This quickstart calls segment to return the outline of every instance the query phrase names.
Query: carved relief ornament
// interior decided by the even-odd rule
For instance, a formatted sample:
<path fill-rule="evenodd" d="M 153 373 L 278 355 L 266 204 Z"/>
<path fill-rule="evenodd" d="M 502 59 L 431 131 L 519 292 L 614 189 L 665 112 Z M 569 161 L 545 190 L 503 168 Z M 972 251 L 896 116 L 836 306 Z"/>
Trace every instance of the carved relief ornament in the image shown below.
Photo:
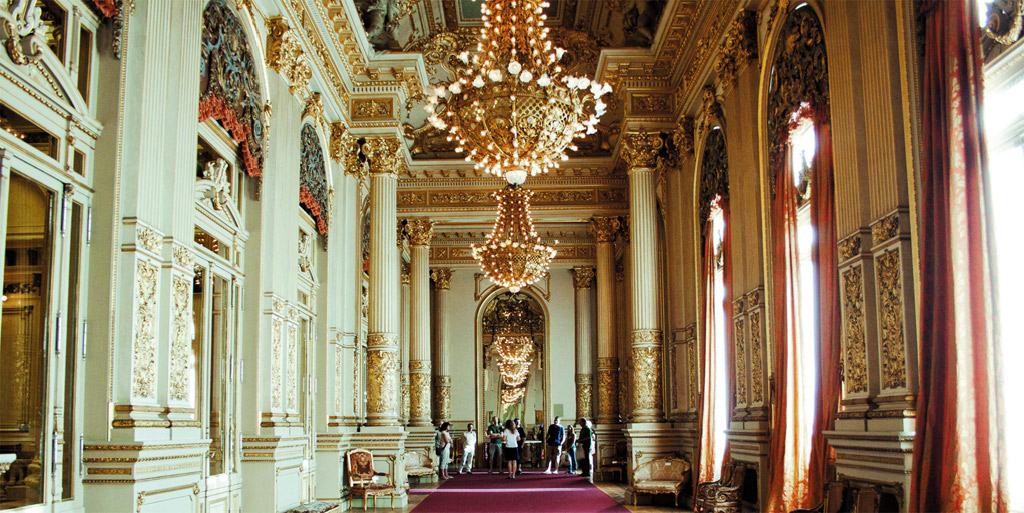
<path fill-rule="evenodd" d="M 132 393 L 133 397 L 150 398 L 155 398 L 156 359 L 157 355 L 156 342 L 156 315 L 158 267 L 143 260 L 139 260 L 136 270 L 135 338 L 133 352 L 132 381 Z"/>
<path fill-rule="evenodd" d="M 715 68 L 724 87 L 732 87 L 735 83 L 738 76 L 748 63 L 757 57 L 756 15 L 754 11 L 748 10 L 742 10 L 732 24 L 723 43 Z"/>
<path fill-rule="evenodd" d="M 399 168 L 405 166 L 405 161 L 402 149 L 402 142 L 395 138 L 383 137 L 368 137 L 362 146 L 362 152 L 366 156 L 370 174 L 382 174 L 397 177 L 399 173 Z"/>
<path fill-rule="evenodd" d="M 681 157 L 686 156 L 692 156 L 694 153 L 694 121 L 692 117 L 688 116 L 683 116 L 677 123 L 673 133 L 673 142 L 675 147 L 679 152 Z"/>
<path fill-rule="evenodd" d="M 905 356 L 904 331 L 904 322 L 900 250 L 895 249 L 884 252 L 876 258 L 877 279 L 877 287 L 879 298 L 879 327 L 881 332 L 882 380 L 883 389 L 899 389 L 907 387 Z"/>
<path fill-rule="evenodd" d="M 702 90 L 702 98 L 701 121 L 698 127 L 698 134 L 702 135 L 714 127 L 723 125 L 725 117 L 722 106 L 718 99 L 714 86 L 706 85 Z"/>
<path fill-rule="evenodd" d="M 591 232 L 598 243 L 610 243 L 614 241 L 621 227 L 621 223 L 618 217 L 606 217 L 596 216 L 591 219 Z"/>
<path fill-rule="evenodd" d="M 448 268 L 436 268 L 431 271 L 431 277 L 435 283 L 435 288 L 442 290 L 450 290 L 451 284 L 451 277 L 455 270 Z"/>
<path fill-rule="evenodd" d="M 368 397 L 367 404 L 368 412 L 380 414 L 397 414 L 398 408 L 398 386 L 399 356 L 396 351 L 388 351 L 372 350 L 367 352 L 367 367 Z"/>
<path fill-rule="evenodd" d="M 429 246 L 434 233 L 433 227 L 434 223 L 428 219 L 414 219 L 406 221 L 405 230 L 408 235 L 411 246 Z"/>
<path fill-rule="evenodd" d="M 595 270 L 591 267 L 578 267 L 572 269 L 573 277 L 573 284 L 575 289 L 588 289 L 595 275 Z"/>
<path fill-rule="evenodd" d="M 267 22 L 268 35 L 267 40 L 267 63 L 270 68 L 280 73 L 288 84 L 290 92 L 294 95 L 298 95 L 305 91 L 312 76 L 312 72 L 304 53 L 298 33 L 290 27 L 284 17 L 272 17 Z"/>
<path fill-rule="evenodd" d="M 867 392 L 867 375 L 866 342 L 864 327 L 863 302 L 863 275 L 861 266 L 854 266 L 842 272 L 843 319 L 842 323 L 845 348 L 843 365 L 845 386 L 848 393 L 858 393 Z"/>
<path fill-rule="evenodd" d="M 624 144 L 622 150 L 622 157 L 630 170 L 635 169 L 654 169 L 657 165 L 657 158 L 660 151 L 664 144 L 660 134 L 649 132 L 631 132 L 624 135 Z"/>
<path fill-rule="evenodd" d="M 358 144 L 357 139 L 342 122 L 338 121 L 331 124 L 331 137 L 329 150 L 331 159 L 341 164 L 344 170 L 348 174 L 354 174 L 360 177 L 365 177 L 366 168 L 359 158 L 359 154 L 360 148 Z"/>
<path fill-rule="evenodd" d="M 661 380 L 662 354 L 661 345 L 649 347 L 632 347 L 632 353 L 634 382 L 633 387 L 633 406 L 635 410 L 660 410 L 662 406 Z"/>

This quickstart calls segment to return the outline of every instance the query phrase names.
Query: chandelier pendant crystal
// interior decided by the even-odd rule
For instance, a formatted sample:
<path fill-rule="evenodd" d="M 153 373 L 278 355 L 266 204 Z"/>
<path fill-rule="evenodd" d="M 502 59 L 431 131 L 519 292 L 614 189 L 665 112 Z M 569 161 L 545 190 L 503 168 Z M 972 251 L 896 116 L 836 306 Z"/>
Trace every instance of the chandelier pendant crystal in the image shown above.
<path fill-rule="evenodd" d="M 492 194 L 498 201 L 497 217 L 492 231 L 482 245 L 472 245 L 473 258 L 477 260 L 486 276 L 497 285 L 508 288 L 514 293 L 544 277 L 557 252 L 553 247 L 543 243 L 534 228 L 529 209 L 529 201 L 534 192 L 515 184 L 510 184 Z"/>
<path fill-rule="evenodd" d="M 612 90 L 609 84 L 566 74 L 560 62 L 565 52 L 563 48 L 553 46 L 544 23 L 546 16 L 542 10 L 550 5 L 544 0 L 484 0 L 482 6 L 483 24 L 475 54 L 465 51 L 458 55 L 459 66 L 451 83 L 438 85 L 429 94 L 425 108 L 432 126 L 448 134 L 448 140 L 457 142 L 456 152 L 466 153 L 466 160 L 474 162 L 476 168 L 506 179 L 511 183 L 522 184 L 526 178 L 559 167 L 559 162 L 567 160 L 566 149 L 576 150 L 573 140 L 596 132 L 596 125 L 608 106 L 599 98 Z"/>

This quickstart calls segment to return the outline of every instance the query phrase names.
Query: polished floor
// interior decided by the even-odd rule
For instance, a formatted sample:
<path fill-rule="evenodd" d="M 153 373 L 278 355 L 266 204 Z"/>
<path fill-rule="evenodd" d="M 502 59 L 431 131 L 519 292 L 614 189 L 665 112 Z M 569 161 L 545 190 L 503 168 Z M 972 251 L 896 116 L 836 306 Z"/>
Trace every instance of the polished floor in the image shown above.
<path fill-rule="evenodd" d="M 624 506 L 628 511 L 636 513 L 652 513 L 690 511 L 685 508 L 674 508 L 672 502 L 672 496 L 664 495 L 653 498 L 653 505 L 651 496 L 641 495 L 636 507 L 632 506 L 632 501 L 626 502 L 626 487 L 624 483 L 598 481 L 594 483 L 598 490 L 606 494 L 618 504 Z M 366 511 L 401 513 L 413 512 L 429 495 L 426 490 L 437 489 L 440 485 L 437 481 L 430 483 L 426 482 L 418 483 L 414 477 L 409 498 L 409 504 L 403 508 L 390 509 L 386 498 L 381 500 L 380 507 L 376 508 L 370 508 Z M 459 479 L 469 480 L 469 475 L 460 476 L 453 472 L 452 474 L 453 484 L 458 484 Z M 555 513 L 554 510 L 547 509 L 544 513 Z M 552 479 L 557 479 L 557 476 L 548 476 Z M 473 475 L 480 475 L 479 470 Z M 526 486 L 527 481 L 523 481 L 523 485 Z M 540 477 L 545 475 L 537 472 Z M 558 493 L 556 489 L 551 493 Z M 359 511 L 361 507 L 354 510 Z"/>

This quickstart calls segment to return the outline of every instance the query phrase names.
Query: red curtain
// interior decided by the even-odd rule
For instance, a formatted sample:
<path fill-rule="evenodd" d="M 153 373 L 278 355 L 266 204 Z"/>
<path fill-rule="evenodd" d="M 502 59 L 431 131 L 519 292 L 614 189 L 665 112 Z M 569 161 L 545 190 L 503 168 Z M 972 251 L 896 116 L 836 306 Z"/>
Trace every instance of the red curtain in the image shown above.
<path fill-rule="evenodd" d="M 714 480 L 715 468 L 714 448 L 718 431 L 723 427 L 716 424 L 716 416 L 719 405 L 715 405 L 716 389 L 716 363 L 718 358 L 726 358 L 725 367 L 728 376 L 734 376 L 732 365 L 735 356 L 732 341 L 732 277 L 730 261 L 731 257 L 731 235 L 728 198 L 719 198 L 723 214 L 724 229 L 722 246 L 723 258 L 723 278 L 725 294 L 722 298 L 715 297 L 715 275 L 714 232 L 711 219 L 705 220 L 703 234 L 704 248 L 702 273 L 705 282 L 701 316 L 705 321 L 701 346 L 702 378 L 701 396 L 698 411 L 698 417 L 700 421 L 700 440 L 698 450 L 698 478 L 693 485 Z M 717 337 L 715 301 L 722 301 L 725 314 L 725 336 L 727 351 L 724 355 L 718 353 L 715 341 Z M 734 378 L 726 379 L 727 410 L 731 413 L 734 400 Z M 728 460 L 728 445 L 723 464 Z"/>
<path fill-rule="evenodd" d="M 980 31 L 973 4 L 963 1 L 923 0 L 921 5 L 925 42 L 922 82 L 923 147 L 921 177 L 921 210 L 920 253 L 921 267 L 919 387 L 910 505 L 910 511 L 1008 511 L 1005 472 L 1005 447 L 1001 440 L 999 405 L 994 396 L 998 378 L 994 359 L 999 345 L 990 323 L 995 323 L 984 200 L 985 149 L 981 123 L 982 85 Z"/>
<path fill-rule="evenodd" d="M 812 195 L 810 199 L 810 217 L 816 233 L 815 246 L 812 250 L 817 270 L 819 307 L 818 342 L 815 347 L 818 353 L 818 374 L 819 380 L 811 457 L 808 468 L 809 490 L 809 505 L 818 504 L 823 498 L 824 485 L 833 472 L 835 459 L 834 452 L 827 444 L 823 432 L 834 429 L 840 397 L 841 381 L 839 365 L 841 355 L 840 328 L 841 323 L 835 207 L 835 194 L 830 120 L 826 106 L 815 109 L 813 116 L 817 140 L 817 149 L 812 165 Z"/>

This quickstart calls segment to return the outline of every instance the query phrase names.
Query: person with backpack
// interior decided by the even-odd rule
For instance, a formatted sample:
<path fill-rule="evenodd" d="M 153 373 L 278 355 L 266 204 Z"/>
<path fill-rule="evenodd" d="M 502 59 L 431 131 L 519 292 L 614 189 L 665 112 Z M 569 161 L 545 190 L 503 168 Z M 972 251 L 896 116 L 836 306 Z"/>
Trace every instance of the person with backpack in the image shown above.
<path fill-rule="evenodd" d="M 452 441 L 451 437 L 448 432 L 450 428 L 450 422 L 443 422 L 439 427 L 434 438 L 434 444 L 435 452 L 439 459 L 438 471 L 440 480 L 446 480 L 450 478 L 448 474 L 448 467 L 450 463 L 450 453 Z"/>

